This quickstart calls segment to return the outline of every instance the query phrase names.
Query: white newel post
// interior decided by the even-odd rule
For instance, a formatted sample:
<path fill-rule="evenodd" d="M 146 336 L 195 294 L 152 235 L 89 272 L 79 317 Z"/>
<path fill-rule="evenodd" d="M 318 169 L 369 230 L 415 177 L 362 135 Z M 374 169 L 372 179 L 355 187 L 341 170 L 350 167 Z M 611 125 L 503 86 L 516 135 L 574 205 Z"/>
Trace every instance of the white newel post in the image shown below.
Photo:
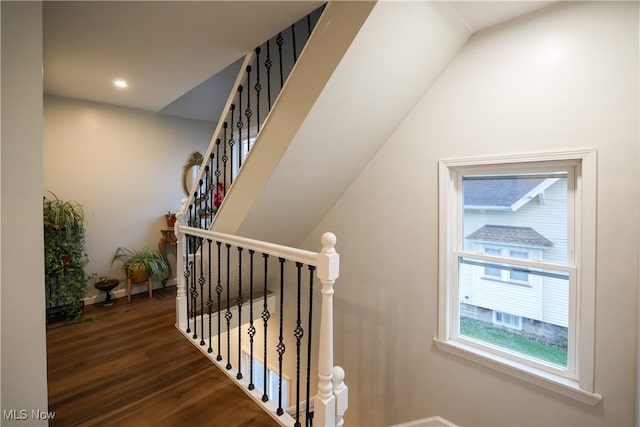
<path fill-rule="evenodd" d="M 174 232 L 176 235 L 177 241 L 176 252 L 177 256 L 176 265 L 176 281 L 177 285 L 176 308 L 176 323 L 179 328 L 184 329 L 187 327 L 187 304 L 185 291 L 184 264 L 184 233 L 180 230 L 184 225 L 184 215 L 187 199 L 183 199 L 180 211 L 176 213 L 176 222 L 174 226 Z"/>
<path fill-rule="evenodd" d="M 336 365 L 333 369 L 333 377 L 332 381 L 333 385 L 333 391 L 336 401 L 336 427 L 342 426 L 344 425 L 344 421 L 343 417 L 348 407 L 348 388 L 344 382 L 345 373 L 342 367 Z"/>
<path fill-rule="evenodd" d="M 333 390 L 333 299 L 334 290 L 333 286 L 339 274 L 339 255 L 335 252 L 336 236 L 331 233 L 325 233 L 321 239 L 323 247 L 318 257 L 317 275 L 322 284 L 322 303 L 319 345 L 318 374 L 318 390 L 314 405 L 314 423 L 318 426 L 336 426 L 336 397 Z"/>

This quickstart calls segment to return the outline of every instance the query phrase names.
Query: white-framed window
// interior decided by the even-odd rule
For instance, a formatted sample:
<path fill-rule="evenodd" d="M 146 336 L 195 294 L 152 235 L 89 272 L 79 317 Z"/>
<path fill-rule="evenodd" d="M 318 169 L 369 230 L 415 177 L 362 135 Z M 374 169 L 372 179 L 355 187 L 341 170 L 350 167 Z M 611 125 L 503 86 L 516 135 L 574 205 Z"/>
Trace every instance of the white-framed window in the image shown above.
<path fill-rule="evenodd" d="M 512 329 L 518 330 L 522 330 L 522 317 L 498 311 L 492 311 L 493 323 L 494 325 L 503 326 Z"/>
<path fill-rule="evenodd" d="M 241 360 L 241 370 L 243 378 L 250 379 L 249 365 L 253 364 L 253 379 L 255 388 L 264 393 L 265 392 L 264 375 L 264 363 L 254 355 L 253 362 L 249 353 L 243 349 Z M 270 399 L 278 404 L 280 377 L 275 368 L 267 367 L 267 387 L 266 392 Z M 283 375 L 282 380 L 282 408 L 286 410 L 288 408 L 290 384 L 290 379 Z"/>
<path fill-rule="evenodd" d="M 509 283 L 525 284 L 529 284 L 529 275 L 526 269 L 520 269 L 503 265 L 498 265 L 494 263 L 485 263 L 484 268 L 484 277 L 487 279 L 497 280 Z M 483 251 L 486 255 L 500 257 L 522 259 L 526 260 L 530 259 L 530 251 L 525 249 L 516 249 L 505 247 L 485 246 Z"/>
<path fill-rule="evenodd" d="M 594 389 L 595 231 L 596 154 L 594 150 L 462 159 L 442 160 L 439 166 L 440 255 L 439 274 L 440 280 L 438 337 L 434 340 L 439 348 L 529 381 L 589 404 L 597 404 L 602 398 Z M 548 345 L 551 341 L 558 352 Z"/>
<path fill-rule="evenodd" d="M 233 158 L 233 168 L 232 172 L 235 180 L 235 178 L 238 174 L 242 164 L 246 161 L 249 154 L 257 138 L 257 126 L 253 126 L 248 130 L 244 128 L 240 137 L 236 132 L 234 140 L 239 141 L 235 144 Z"/>
<path fill-rule="evenodd" d="M 484 267 L 484 276 L 488 278 L 493 278 L 498 280 L 502 280 L 502 269 L 494 264 L 486 264 Z M 484 247 L 484 253 L 491 256 L 501 256 L 502 252 L 501 248 L 491 247 Z"/>
<path fill-rule="evenodd" d="M 513 282 L 522 283 L 529 283 L 529 275 L 527 272 L 528 269 L 509 269 L 509 280 Z M 528 260 L 530 257 L 529 251 L 523 250 L 518 250 L 511 249 L 509 252 L 509 258 L 512 258 Z"/>

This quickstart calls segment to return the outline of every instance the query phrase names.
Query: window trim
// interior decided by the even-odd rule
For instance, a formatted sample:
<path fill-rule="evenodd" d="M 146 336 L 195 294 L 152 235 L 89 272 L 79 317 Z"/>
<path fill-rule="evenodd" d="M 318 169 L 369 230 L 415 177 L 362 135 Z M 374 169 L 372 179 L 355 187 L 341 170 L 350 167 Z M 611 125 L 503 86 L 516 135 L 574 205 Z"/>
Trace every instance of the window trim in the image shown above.
<path fill-rule="evenodd" d="M 485 256 L 493 257 L 508 258 L 515 260 L 515 264 L 523 264 L 522 261 L 528 261 L 533 259 L 531 249 L 527 249 L 519 246 L 507 245 L 502 245 L 494 243 L 481 243 L 480 246 Z M 531 281 L 527 272 L 527 280 L 520 280 L 512 278 L 513 271 L 506 271 L 496 267 L 485 266 L 483 273 L 480 278 L 484 280 L 494 281 L 496 282 L 521 286 L 531 286 Z M 510 255 L 513 251 L 526 252 L 528 258 L 515 258 Z M 486 269 L 489 268 L 499 270 L 499 275 L 487 274 Z M 499 251 L 501 254 L 488 254 L 487 249 L 491 251 Z M 508 251 L 509 252 L 508 256 L 503 254 Z M 499 262 L 495 262 L 504 265 L 506 265 Z"/>
<path fill-rule="evenodd" d="M 439 295 L 438 336 L 433 340 L 438 348 L 524 380 L 590 405 L 595 405 L 602 401 L 602 396 L 595 391 L 595 339 L 594 335 L 595 325 L 596 200 L 596 168 L 597 158 L 595 149 L 510 155 L 448 159 L 439 161 Z M 569 217 L 567 222 L 575 228 L 570 235 L 579 236 L 579 240 L 568 242 L 568 252 L 575 248 L 574 254 L 568 253 L 568 260 L 572 259 L 577 271 L 575 277 L 576 289 L 570 292 L 570 297 L 575 296 L 575 309 L 569 319 L 569 334 L 575 333 L 574 341 L 576 354 L 569 353 L 568 357 L 575 362 L 574 378 L 541 369 L 532 364 L 523 363 L 453 338 L 452 331 L 452 316 L 455 311 L 453 305 L 458 303 L 453 271 L 457 260 L 452 236 L 460 235 L 461 198 L 457 194 L 455 177 L 458 172 L 476 167 L 490 166 L 496 174 L 535 162 L 542 167 L 555 166 L 572 167 L 576 170 L 574 198 L 569 194 L 569 202 L 574 204 L 574 217 Z"/>

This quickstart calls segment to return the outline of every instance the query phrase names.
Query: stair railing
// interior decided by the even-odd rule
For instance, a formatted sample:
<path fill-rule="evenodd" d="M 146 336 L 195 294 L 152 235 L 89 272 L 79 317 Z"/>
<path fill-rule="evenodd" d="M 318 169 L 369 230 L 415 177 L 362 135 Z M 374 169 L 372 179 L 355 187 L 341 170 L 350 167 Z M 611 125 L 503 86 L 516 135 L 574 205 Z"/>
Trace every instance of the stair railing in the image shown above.
<path fill-rule="evenodd" d="M 340 426 L 348 404 L 348 390 L 344 382 L 344 370 L 333 365 L 333 304 L 334 284 L 339 274 L 339 254 L 335 251 L 336 237 L 331 233 L 325 233 L 321 238 L 322 248 L 320 252 L 313 252 L 187 226 L 179 217 L 176 225 L 178 270 L 184 273 L 177 278 L 176 325 L 181 332 L 282 425 L 301 426 Z M 314 319 L 314 277 L 321 282 L 321 301 L 319 325 Z M 269 393 L 268 384 L 273 383 L 273 378 L 277 378 L 277 396 Z M 291 392 L 293 404 L 287 403 L 286 390 Z M 312 383 L 317 383 L 317 393 L 311 394 Z M 317 366 L 317 374 L 312 378 L 312 366 Z M 262 366 L 258 373 L 255 369 L 257 360 Z M 289 387 L 284 385 L 285 378 L 291 378 Z"/>
<path fill-rule="evenodd" d="M 216 213 L 237 176 L 276 100 L 315 26 L 324 7 L 323 6 L 261 45 L 246 54 L 218 122 L 194 183 L 182 205 L 181 210 L 187 223 L 193 227 L 207 229 L 211 226 Z"/>

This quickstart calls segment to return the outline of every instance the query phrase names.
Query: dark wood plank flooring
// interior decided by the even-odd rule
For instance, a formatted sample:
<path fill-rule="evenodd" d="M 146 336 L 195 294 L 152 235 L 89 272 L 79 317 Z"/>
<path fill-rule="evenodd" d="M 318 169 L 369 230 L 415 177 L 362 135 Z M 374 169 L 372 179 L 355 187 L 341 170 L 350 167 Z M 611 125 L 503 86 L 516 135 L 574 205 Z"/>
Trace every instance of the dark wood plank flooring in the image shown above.
<path fill-rule="evenodd" d="M 137 426 L 275 426 L 279 425 L 187 340 L 175 327 L 175 287 L 154 291 L 153 300 L 145 294 L 135 295 L 129 304 L 124 297 L 111 307 L 90 306 L 85 309 L 85 320 L 75 323 L 54 322 L 47 329 L 49 411 L 57 412 L 51 426 Z"/>

